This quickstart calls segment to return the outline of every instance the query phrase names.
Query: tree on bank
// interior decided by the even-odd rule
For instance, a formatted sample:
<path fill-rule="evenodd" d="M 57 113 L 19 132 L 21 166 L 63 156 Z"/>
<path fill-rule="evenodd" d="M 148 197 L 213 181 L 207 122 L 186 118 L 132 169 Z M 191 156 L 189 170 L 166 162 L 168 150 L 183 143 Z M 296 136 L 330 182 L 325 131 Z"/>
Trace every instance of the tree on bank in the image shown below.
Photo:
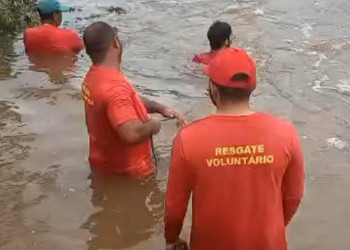
<path fill-rule="evenodd" d="M 25 25 L 31 25 L 37 22 L 37 15 L 35 5 L 36 0 L 0 0 L 0 33 L 9 33 L 16 32 L 17 30 Z"/>
<path fill-rule="evenodd" d="M 27 25 L 32 25 L 36 24 L 38 20 L 38 16 L 35 4 L 36 0 L 0 0 L 0 64 L 0 80 L 1 80 L 13 77 L 12 63 L 14 59 L 14 51 L 13 44 L 17 37 L 20 31 Z"/>

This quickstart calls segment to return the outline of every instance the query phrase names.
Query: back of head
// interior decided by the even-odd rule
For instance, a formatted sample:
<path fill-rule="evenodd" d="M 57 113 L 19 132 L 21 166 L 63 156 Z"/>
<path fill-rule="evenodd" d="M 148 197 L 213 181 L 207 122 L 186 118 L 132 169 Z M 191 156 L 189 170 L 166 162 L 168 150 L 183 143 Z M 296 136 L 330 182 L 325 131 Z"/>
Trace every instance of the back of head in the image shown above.
<path fill-rule="evenodd" d="M 209 40 L 210 44 L 212 50 L 219 50 L 226 46 L 226 41 L 229 41 L 230 37 L 232 33 L 232 29 L 230 25 L 226 22 L 216 21 L 210 27 L 207 33 L 207 36 Z"/>
<path fill-rule="evenodd" d="M 94 64 L 99 64 L 103 62 L 112 43 L 115 36 L 115 32 L 111 26 L 104 22 L 95 22 L 87 27 L 84 32 L 83 36 L 84 44 L 85 44 L 86 52 L 89 56 Z"/>
<path fill-rule="evenodd" d="M 54 12 L 50 13 L 44 13 L 41 11 L 39 10 L 41 9 L 37 9 L 40 17 L 41 22 L 44 23 L 50 22 L 54 22 Z"/>
<path fill-rule="evenodd" d="M 248 101 L 251 94 L 256 87 L 256 68 L 255 63 L 245 50 L 237 48 L 228 48 L 219 52 L 212 63 L 208 66 L 208 72 L 211 82 L 216 88 L 217 91 L 220 95 L 220 100 L 226 103 L 230 102 L 231 103 L 244 102 Z"/>
<path fill-rule="evenodd" d="M 61 5 L 59 1 L 60 0 L 40 0 L 37 4 L 37 9 L 39 13 L 42 23 L 46 23 L 53 24 L 57 26 L 61 25 L 62 19 L 62 12 L 67 12 L 71 9 L 67 6 Z"/>
<path fill-rule="evenodd" d="M 242 102 L 249 101 L 252 91 L 249 89 L 245 88 L 233 87 L 229 87 L 221 86 L 221 85 L 214 82 L 212 83 L 216 85 L 216 86 L 220 95 L 220 100 L 225 103 L 238 103 Z M 232 76 L 232 81 L 240 82 L 244 84 L 249 84 L 249 77 L 247 74 L 243 73 L 239 73 Z"/>

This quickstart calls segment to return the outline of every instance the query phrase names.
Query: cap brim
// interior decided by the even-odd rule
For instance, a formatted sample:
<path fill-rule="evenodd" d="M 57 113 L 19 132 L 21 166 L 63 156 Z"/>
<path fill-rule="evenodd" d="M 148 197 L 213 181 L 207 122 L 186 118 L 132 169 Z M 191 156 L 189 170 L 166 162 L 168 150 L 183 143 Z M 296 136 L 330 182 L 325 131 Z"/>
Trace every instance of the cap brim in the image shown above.
<path fill-rule="evenodd" d="M 70 7 L 61 5 L 59 8 L 59 11 L 62 12 L 69 12 L 70 11 Z"/>

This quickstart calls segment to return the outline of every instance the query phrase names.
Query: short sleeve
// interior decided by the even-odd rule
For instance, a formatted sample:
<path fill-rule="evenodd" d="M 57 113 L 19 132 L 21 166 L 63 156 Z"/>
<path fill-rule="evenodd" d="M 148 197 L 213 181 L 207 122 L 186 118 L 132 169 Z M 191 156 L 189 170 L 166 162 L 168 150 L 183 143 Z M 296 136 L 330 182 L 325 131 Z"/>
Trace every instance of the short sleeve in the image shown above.
<path fill-rule="evenodd" d="M 139 118 L 135 106 L 135 96 L 134 98 L 135 93 L 126 86 L 118 83 L 113 88 L 109 90 L 110 95 L 107 100 L 107 111 L 108 117 L 111 123 L 115 128 L 122 124 L 129 121 L 134 120 L 138 120 Z"/>
<path fill-rule="evenodd" d="M 68 37 L 71 48 L 73 52 L 80 52 L 84 47 L 83 41 L 82 40 L 74 30 L 67 30 L 69 33 Z"/>

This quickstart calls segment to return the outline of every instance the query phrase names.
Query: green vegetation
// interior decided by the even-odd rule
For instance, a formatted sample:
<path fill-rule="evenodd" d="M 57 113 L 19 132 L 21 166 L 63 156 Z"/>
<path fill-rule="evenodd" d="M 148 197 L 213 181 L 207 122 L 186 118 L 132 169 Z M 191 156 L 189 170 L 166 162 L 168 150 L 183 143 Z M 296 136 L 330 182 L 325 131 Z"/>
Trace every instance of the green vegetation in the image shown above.
<path fill-rule="evenodd" d="M 35 0 L 0 0 L 0 64 L 0 79 L 6 79 L 13 76 L 12 63 L 15 54 L 13 44 L 17 37 L 19 32 L 23 30 L 26 25 L 33 25 L 37 23 L 38 19 L 38 15 L 35 6 Z"/>
<path fill-rule="evenodd" d="M 36 23 L 38 19 L 37 14 L 35 8 L 35 0 L 0 0 L 0 32 L 12 33 L 18 31 L 18 29 L 26 25 L 32 25 Z"/>

